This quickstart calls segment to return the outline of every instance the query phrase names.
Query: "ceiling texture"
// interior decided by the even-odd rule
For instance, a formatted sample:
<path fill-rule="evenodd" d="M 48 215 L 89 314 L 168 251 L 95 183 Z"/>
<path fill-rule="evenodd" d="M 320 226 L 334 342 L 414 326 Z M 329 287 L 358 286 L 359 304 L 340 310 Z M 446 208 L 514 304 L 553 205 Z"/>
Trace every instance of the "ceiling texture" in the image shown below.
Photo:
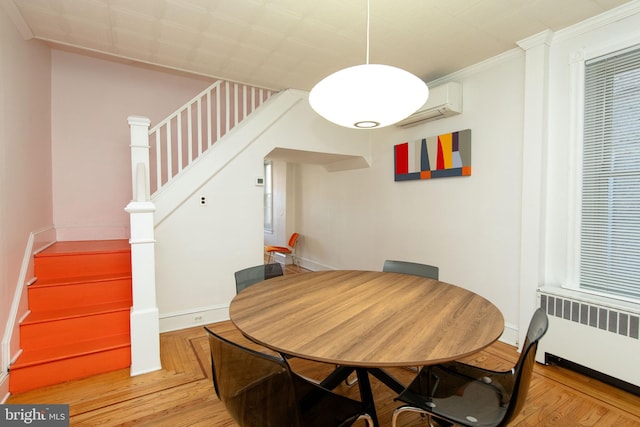
<path fill-rule="evenodd" d="M 177 70 L 212 78 L 219 78 L 278 90 L 292 88 L 307 91 L 318 81 L 338 69 L 366 63 L 367 0 L 1 0 L 9 16 L 25 39 L 39 39 L 57 48 Z M 517 42 L 547 29 L 556 31 L 626 3 L 629 0 L 370 0 L 370 62 L 396 66 L 411 72 L 428 82 L 517 47 Z"/>

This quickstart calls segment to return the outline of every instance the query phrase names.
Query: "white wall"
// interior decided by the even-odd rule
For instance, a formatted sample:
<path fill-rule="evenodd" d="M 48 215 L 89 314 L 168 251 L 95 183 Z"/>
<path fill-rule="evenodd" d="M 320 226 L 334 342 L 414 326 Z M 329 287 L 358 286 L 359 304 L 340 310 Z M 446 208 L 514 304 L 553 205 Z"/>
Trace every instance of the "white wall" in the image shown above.
<path fill-rule="evenodd" d="M 255 176 L 262 176 L 264 157 L 277 147 L 297 150 L 349 155 L 369 155 L 369 144 L 365 134 L 337 127 L 322 119 L 310 109 L 305 94 L 295 91 L 288 91 L 277 96 L 290 98 L 292 107 L 278 120 L 238 154 L 231 162 L 195 192 L 191 197 L 156 227 L 156 276 L 157 298 L 161 321 L 160 328 L 164 331 L 216 321 L 228 318 L 228 306 L 235 293 L 234 271 L 262 263 L 264 250 L 263 217 L 263 187 L 255 185 Z M 209 155 L 214 157 L 226 150 L 225 146 L 234 145 L 237 141 L 226 139 L 216 144 Z M 204 159 L 187 173 L 199 173 L 198 168 L 208 163 Z M 209 202 L 203 207 L 198 202 L 203 195 Z M 287 204 L 296 197 L 287 194 Z M 293 186 L 289 182 L 282 185 Z"/>
<path fill-rule="evenodd" d="M 16 331 L 6 329 L 16 289 L 21 289 L 23 283 L 19 283 L 20 269 L 30 234 L 52 226 L 50 110 L 51 96 L 50 74 L 51 64 L 49 49 L 39 41 L 24 41 L 0 6 L 0 331 L 3 342 L 2 364 L 0 372 L 0 402 L 5 396 L 9 387 L 6 380 L 7 363 L 4 345 L 10 345 L 14 349 L 17 342 Z"/>
<path fill-rule="evenodd" d="M 496 304 L 504 314 L 507 324 L 516 329 L 518 321 L 518 295 L 522 149 L 523 53 L 516 51 L 502 57 L 459 74 L 455 79 L 463 84 L 464 100 L 463 114 L 405 129 L 392 127 L 372 132 L 373 166 L 369 169 L 328 173 L 321 167 L 300 165 L 298 204 L 296 214 L 299 229 L 305 240 L 304 257 L 327 268 L 380 270 L 385 259 L 398 259 L 439 265 L 441 280 L 460 285 L 484 296 Z M 472 129 L 472 176 L 416 181 L 394 182 L 393 149 L 395 144 L 464 129 Z"/>
<path fill-rule="evenodd" d="M 213 82 L 206 80 L 98 59 L 53 49 L 52 92 L 53 192 L 54 196 L 54 219 L 59 240 L 128 238 L 129 217 L 123 209 L 132 198 L 128 116 L 139 115 L 150 118 L 152 127 Z"/>

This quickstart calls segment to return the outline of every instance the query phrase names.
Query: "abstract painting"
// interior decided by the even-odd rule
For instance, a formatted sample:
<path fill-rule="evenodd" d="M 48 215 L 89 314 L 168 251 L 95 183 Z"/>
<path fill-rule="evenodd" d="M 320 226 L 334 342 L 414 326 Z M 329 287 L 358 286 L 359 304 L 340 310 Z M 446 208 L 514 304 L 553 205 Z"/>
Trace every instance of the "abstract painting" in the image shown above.
<path fill-rule="evenodd" d="M 395 181 L 402 181 L 471 175 L 471 129 L 454 132 L 405 143 L 394 145 Z"/>

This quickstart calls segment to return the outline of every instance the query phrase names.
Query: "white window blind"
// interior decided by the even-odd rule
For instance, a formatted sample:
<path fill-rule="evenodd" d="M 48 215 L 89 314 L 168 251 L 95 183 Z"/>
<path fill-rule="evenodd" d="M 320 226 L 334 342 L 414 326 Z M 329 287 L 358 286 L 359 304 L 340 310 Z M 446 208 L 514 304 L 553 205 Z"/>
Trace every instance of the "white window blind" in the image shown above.
<path fill-rule="evenodd" d="M 586 289 L 640 299 L 640 47 L 635 47 L 589 60 L 585 64 L 585 101 L 584 132 L 580 264 L 580 286 Z"/>

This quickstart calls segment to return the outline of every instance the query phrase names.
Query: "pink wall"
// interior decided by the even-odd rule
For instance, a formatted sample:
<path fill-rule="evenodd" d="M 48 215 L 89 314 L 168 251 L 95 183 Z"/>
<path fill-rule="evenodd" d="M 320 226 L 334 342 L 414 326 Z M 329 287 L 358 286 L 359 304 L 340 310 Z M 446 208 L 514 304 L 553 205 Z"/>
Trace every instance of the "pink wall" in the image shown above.
<path fill-rule="evenodd" d="M 128 115 L 147 116 L 154 125 L 208 86 L 213 81 L 153 70 L 149 68 L 122 64 L 53 49 L 52 54 L 52 119 L 53 187 L 54 220 L 59 240 L 103 239 L 108 238 L 128 238 L 129 218 L 123 208 L 132 200 Z"/>
<path fill-rule="evenodd" d="M 40 42 L 23 40 L 3 10 L 0 6 L 0 332 L 4 343 L 8 343 L 11 335 L 11 348 L 17 339 L 16 334 L 6 330 L 11 304 L 16 290 L 23 285 L 18 283 L 22 260 L 30 234 L 51 226 L 52 222 L 50 112 L 51 90 L 50 82 L 51 60 L 49 49 Z M 0 374 L 0 402 L 5 395 L 7 388 L 5 377 L 8 362 L 3 356 Z"/>

